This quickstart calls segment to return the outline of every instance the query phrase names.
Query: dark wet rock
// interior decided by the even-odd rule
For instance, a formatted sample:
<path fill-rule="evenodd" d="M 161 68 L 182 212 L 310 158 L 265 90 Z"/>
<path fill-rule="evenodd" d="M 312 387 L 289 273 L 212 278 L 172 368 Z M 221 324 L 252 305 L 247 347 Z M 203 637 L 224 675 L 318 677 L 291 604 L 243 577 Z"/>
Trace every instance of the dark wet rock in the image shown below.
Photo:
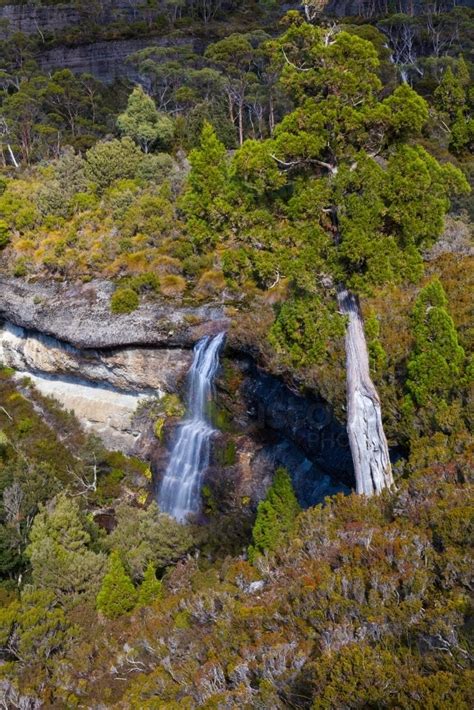
<path fill-rule="evenodd" d="M 330 406 L 322 399 L 309 394 L 304 396 L 294 392 L 279 378 L 262 371 L 250 358 L 228 359 L 217 383 L 217 404 L 226 412 L 230 432 L 219 437 L 216 442 L 212 465 L 206 476 L 206 481 L 212 488 L 224 509 L 244 504 L 254 507 L 264 496 L 277 467 L 283 466 L 290 472 L 300 504 L 305 507 L 324 501 L 325 497 L 340 491 L 349 492 L 353 484 L 353 466 L 345 428 L 335 417 Z M 221 482 L 218 451 L 224 451 L 230 440 L 235 442 L 236 460 L 233 466 L 224 467 L 232 481 L 232 486 Z"/>

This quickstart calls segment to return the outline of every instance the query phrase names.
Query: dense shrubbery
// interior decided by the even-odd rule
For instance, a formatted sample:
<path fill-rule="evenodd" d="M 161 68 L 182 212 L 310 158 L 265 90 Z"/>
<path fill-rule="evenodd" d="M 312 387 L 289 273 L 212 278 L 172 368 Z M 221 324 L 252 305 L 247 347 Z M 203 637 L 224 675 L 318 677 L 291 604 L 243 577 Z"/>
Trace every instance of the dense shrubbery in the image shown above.
<path fill-rule="evenodd" d="M 30 677 L 30 692 L 41 695 L 41 681 L 47 663 L 53 702 L 60 707 L 67 693 L 68 701 L 122 703 L 142 708 L 163 702 L 196 705 L 224 702 L 241 706 L 286 707 L 394 707 L 470 707 L 472 676 L 469 666 L 468 639 L 469 592 L 473 572 L 465 550 L 472 533 L 472 486 L 459 480 L 456 466 L 437 466 L 416 473 L 393 494 L 377 500 L 339 496 L 294 518 L 270 553 L 256 559 L 255 567 L 240 558 L 229 558 L 218 563 L 192 558 L 169 569 L 160 584 L 151 561 L 141 567 L 144 582 L 135 589 L 117 553 L 113 553 L 97 604 L 104 614 L 115 618 L 112 624 L 103 619 L 100 636 L 96 632 L 94 607 L 83 609 L 75 627 L 61 605 L 57 607 L 49 592 L 25 592 L 2 611 L 1 641 L 14 651 L 20 643 L 21 660 L 13 664 L 22 681 Z M 138 528 L 132 521 L 133 534 L 123 529 L 122 539 L 130 546 Z M 46 614 L 50 630 L 47 641 L 40 641 Z M 111 681 L 116 673 L 127 679 L 118 686 Z M 95 681 L 86 685 L 81 681 L 84 672 Z M 140 674 L 126 672 L 132 667 L 140 667 Z M 67 689 L 64 680 L 64 667 L 68 668 Z M 113 687 L 112 695 L 105 694 L 106 687 Z M 36 621 L 23 621 L 33 614 Z M 138 597 L 137 611 L 131 611 Z"/>

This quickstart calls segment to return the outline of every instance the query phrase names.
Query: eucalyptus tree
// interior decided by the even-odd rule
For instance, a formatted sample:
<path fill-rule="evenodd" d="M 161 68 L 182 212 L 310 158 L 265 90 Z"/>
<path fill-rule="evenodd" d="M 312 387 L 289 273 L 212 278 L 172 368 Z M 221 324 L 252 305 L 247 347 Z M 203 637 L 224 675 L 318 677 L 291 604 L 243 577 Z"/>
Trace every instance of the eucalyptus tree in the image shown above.
<path fill-rule="evenodd" d="M 205 55 L 214 65 L 224 78 L 224 90 L 228 100 L 229 116 L 232 123 L 237 125 L 239 145 L 244 142 L 244 115 L 247 96 L 251 93 L 255 93 L 255 89 L 259 82 L 256 72 L 257 68 L 258 48 L 268 37 L 263 31 L 244 34 L 235 33 L 209 46 L 206 51 Z"/>
<path fill-rule="evenodd" d="M 174 133 L 174 126 L 170 117 L 163 113 L 158 111 L 152 98 L 146 94 L 142 87 L 138 85 L 133 90 L 128 100 L 127 109 L 117 117 L 117 126 L 122 134 L 131 138 L 140 146 L 145 153 L 149 152 L 153 146 L 158 145 L 163 148 L 169 147 L 172 141 Z"/>

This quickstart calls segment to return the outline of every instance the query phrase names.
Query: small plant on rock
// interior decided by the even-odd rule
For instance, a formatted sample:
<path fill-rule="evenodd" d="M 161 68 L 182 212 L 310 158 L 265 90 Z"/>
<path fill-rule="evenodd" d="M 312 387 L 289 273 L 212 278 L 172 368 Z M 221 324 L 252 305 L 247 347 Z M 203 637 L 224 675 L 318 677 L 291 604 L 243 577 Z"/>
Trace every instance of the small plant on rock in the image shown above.
<path fill-rule="evenodd" d="M 139 298 L 136 292 L 130 288 L 119 288 L 113 293 L 110 304 L 112 313 L 119 314 L 123 314 L 130 313 L 137 309 L 139 304 Z"/>

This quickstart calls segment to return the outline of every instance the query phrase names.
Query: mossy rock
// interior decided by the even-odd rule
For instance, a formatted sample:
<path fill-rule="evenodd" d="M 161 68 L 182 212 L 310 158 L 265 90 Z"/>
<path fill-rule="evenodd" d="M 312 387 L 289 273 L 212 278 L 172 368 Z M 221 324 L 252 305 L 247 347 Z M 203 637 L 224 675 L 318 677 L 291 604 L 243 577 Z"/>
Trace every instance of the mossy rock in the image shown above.
<path fill-rule="evenodd" d="M 157 419 L 154 425 L 154 434 L 157 439 L 161 442 L 163 438 L 163 431 L 165 422 L 165 418 L 163 417 L 159 417 L 161 418 Z"/>
<path fill-rule="evenodd" d="M 174 394 L 166 394 L 160 401 L 161 406 L 164 413 L 167 417 L 182 417 L 185 413 L 185 407 L 178 395 Z"/>
<path fill-rule="evenodd" d="M 231 466 L 235 464 L 237 460 L 237 450 L 235 442 L 233 440 L 229 440 L 222 446 L 217 449 L 216 455 L 218 462 L 221 466 Z"/>

